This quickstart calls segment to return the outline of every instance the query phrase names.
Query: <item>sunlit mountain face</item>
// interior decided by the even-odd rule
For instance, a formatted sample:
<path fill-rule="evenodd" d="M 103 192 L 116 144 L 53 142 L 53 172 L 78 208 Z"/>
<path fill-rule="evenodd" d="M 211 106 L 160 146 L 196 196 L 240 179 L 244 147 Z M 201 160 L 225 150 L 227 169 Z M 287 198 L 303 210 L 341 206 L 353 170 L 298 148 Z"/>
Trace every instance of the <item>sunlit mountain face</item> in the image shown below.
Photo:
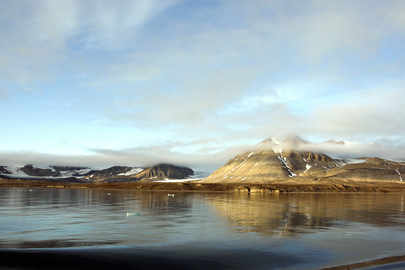
<path fill-rule="evenodd" d="M 314 143 L 304 140 L 297 136 L 290 136 L 283 138 L 269 138 L 261 142 L 249 151 L 239 154 L 208 177 L 205 182 L 244 183 L 263 183 L 267 182 L 293 179 L 299 182 L 300 180 L 317 180 L 321 179 L 326 180 L 341 179 L 361 181 L 377 180 L 394 181 L 403 182 L 402 176 L 405 174 L 405 163 L 396 161 L 364 156 L 360 158 L 352 157 L 348 157 L 347 147 L 347 143 L 343 142 L 328 141 L 320 143 Z M 336 151 L 341 151 L 341 155 L 346 158 L 333 157 L 329 154 L 321 151 L 331 152 L 335 156 L 340 154 Z"/>

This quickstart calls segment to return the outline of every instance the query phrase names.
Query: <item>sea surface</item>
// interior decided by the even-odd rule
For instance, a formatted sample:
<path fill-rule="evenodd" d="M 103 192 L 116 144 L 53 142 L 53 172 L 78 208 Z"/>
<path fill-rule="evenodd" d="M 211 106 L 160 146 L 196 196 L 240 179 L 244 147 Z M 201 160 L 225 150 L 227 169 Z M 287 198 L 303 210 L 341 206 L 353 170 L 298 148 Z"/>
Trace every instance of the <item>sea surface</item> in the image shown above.
<path fill-rule="evenodd" d="M 152 269 L 159 267 L 166 269 L 319 269 L 336 265 L 354 263 L 392 256 L 405 255 L 405 193 L 333 193 L 289 194 L 203 193 L 136 192 L 125 190 L 18 188 L 0 188 L 0 269 L 88 269 L 92 267 L 99 269 Z M 397 263 L 368 269 L 405 269 L 405 263 Z"/>

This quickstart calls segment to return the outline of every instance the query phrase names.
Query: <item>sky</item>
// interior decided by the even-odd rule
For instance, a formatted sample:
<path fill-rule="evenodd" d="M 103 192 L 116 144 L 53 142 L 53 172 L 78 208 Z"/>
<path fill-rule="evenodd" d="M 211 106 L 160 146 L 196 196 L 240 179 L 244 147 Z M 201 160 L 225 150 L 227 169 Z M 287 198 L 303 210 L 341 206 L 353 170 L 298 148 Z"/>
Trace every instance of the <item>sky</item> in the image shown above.
<path fill-rule="evenodd" d="M 256 144 L 267 137 L 294 134 L 315 142 L 331 139 L 348 141 L 368 154 L 394 159 L 405 159 L 405 49 L 405 1 L 387 0 L 348 1 L 344 0 L 133 0 L 110 1 L 106 0 L 5 0 L 0 2 L 0 107 L 2 130 L 0 134 L 0 162 L 41 162 L 92 165 L 117 164 L 139 166 L 160 162 L 170 162 L 210 170 L 217 168 L 237 151 Z"/>

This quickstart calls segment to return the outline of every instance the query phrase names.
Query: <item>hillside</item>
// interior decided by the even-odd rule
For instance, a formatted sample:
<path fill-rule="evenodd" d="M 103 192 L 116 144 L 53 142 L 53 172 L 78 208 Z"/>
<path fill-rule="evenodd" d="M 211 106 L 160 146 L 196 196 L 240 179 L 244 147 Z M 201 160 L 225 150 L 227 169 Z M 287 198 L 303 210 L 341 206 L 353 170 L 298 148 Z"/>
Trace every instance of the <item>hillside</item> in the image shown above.
<path fill-rule="evenodd" d="M 176 179 L 183 179 L 193 175 L 194 173 L 192 169 L 185 167 L 181 167 L 168 164 L 161 164 L 145 169 L 137 173 L 136 177 L 141 178 L 145 178 L 149 179 L 158 178 L 163 179 L 161 178 Z"/>
<path fill-rule="evenodd" d="M 400 162 L 391 161 L 378 158 L 346 159 L 333 158 L 326 154 L 317 152 L 307 151 L 307 142 L 297 137 L 292 137 L 280 141 L 273 139 L 267 139 L 259 144 L 254 150 L 240 154 L 235 157 L 223 166 L 214 172 L 202 182 L 213 183 L 264 183 L 282 181 L 287 181 L 294 182 L 308 180 L 332 179 L 362 181 L 372 181 L 376 180 L 393 181 L 402 181 L 405 174 L 405 164 Z"/>
<path fill-rule="evenodd" d="M 140 167 L 114 166 L 103 169 L 97 169 L 85 167 L 59 166 L 35 166 L 31 164 L 21 166 L 0 166 L 0 178 L 13 179 L 40 180 L 62 181 L 73 182 L 100 182 L 131 181 L 150 180 L 173 179 L 183 179 L 188 178 L 194 175 L 194 171 L 189 168 L 167 164 L 159 164 L 149 167 L 144 168 Z"/>

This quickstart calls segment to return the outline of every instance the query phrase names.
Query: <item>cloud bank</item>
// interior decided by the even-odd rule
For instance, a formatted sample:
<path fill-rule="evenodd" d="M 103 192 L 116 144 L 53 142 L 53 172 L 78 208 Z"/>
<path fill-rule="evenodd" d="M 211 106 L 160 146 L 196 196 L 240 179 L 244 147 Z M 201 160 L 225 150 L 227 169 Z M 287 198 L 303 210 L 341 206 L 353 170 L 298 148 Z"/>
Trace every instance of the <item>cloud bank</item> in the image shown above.
<path fill-rule="evenodd" d="M 236 155 L 244 152 L 261 150 L 265 147 L 269 147 L 275 151 L 292 149 L 299 151 L 307 151 L 327 154 L 334 158 L 347 159 L 353 158 L 376 157 L 384 158 L 397 161 L 405 161 L 405 142 L 396 140 L 384 140 L 367 143 L 348 141 L 327 141 L 315 143 L 303 140 L 293 144 L 279 139 L 280 144 L 264 146 L 261 143 L 253 145 L 240 145 L 232 147 L 224 148 L 220 145 L 216 147 L 206 147 L 206 144 L 201 142 L 199 150 L 191 153 L 181 152 L 175 149 L 186 144 L 175 143 L 163 145 L 116 150 L 106 149 L 91 149 L 93 154 L 84 156 L 43 154 L 30 152 L 18 152 L 0 153 L 1 165 L 21 165 L 30 164 L 47 166 L 48 165 L 55 165 L 86 166 L 98 168 L 103 168 L 115 165 L 148 167 L 160 163 L 171 163 L 177 165 L 190 167 L 197 170 L 201 170 L 211 172 L 220 167 Z M 195 146 L 196 142 L 189 144 Z"/>

